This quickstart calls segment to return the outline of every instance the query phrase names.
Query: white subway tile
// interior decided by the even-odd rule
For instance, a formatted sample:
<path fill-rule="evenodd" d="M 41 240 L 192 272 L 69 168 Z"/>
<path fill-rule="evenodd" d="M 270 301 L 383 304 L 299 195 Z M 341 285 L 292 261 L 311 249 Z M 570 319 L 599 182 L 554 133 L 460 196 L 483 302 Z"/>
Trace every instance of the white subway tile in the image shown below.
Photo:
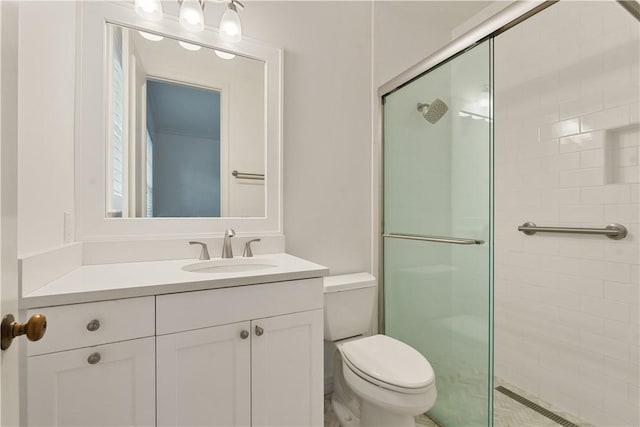
<path fill-rule="evenodd" d="M 581 117 L 581 132 L 587 132 L 597 130 L 602 130 L 613 129 L 625 126 L 629 124 L 630 112 L 628 104 L 619 107 L 608 109 L 598 112 L 589 114 Z"/>
<path fill-rule="evenodd" d="M 602 279 L 580 276 L 575 276 L 559 274 L 554 274 L 556 275 L 549 274 L 549 280 L 546 282 L 550 285 L 566 291 L 572 292 L 578 295 L 586 295 L 601 298 L 604 296 L 604 283 Z"/>
<path fill-rule="evenodd" d="M 608 88 L 603 92 L 604 96 L 604 108 L 611 108 L 627 104 L 637 103 L 639 98 L 638 93 L 640 93 L 640 89 L 638 86 L 638 81 L 631 80 L 621 84 L 617 84 L 606 87 Z"/>
<path fill-rule="evenodd" d="M 568 170 L 577 169 L 581 167 L 581 160 L 580 153 L 576 152 L 574 153 L 569 153 L 558 156 L 557 166 L 558 170 Z"/>
<path fill-rule="evenodd" d="M 594 316 L 598 316 L 607 319 L 615 320 L 623 322 L 627 322 L 629 319 L 629 304 L 586 296 L 581 296 L 581 311 Z"/>
<path fill-rule="evenodd" d="M 581 176 L 579 170 L 572 170 L 568 171 L 559 171 L 558 176 L 559 184 L 561 188 L 565 188 L 580 187 L 580 182 Z"/>
<path fill-rule="evenodd" d="M 630 105 L 630 123 L 635 124 L 640 123 L 640 103 L 636 102 Z"/>
<path fill-rule="evenodd" d="M 633 378 L 637 378 L 640 373 L 638 366 L 628 361 L 621 361 L 617 359 L 606 357 L 604 361 L 604 374 L 614 379 L 620 380 L 628 383 L 629 380 Z M 625 395 L 628 395 L 628 386 L 627 389 Z"/>
<path fill-rule="evenodd" d="M 605 186 L 600 186 L 598 187 L 589 187 L 580 189 L 580 193 L 581 195 L 580 199 L 583 204 L 605 204 Z"/>
<path fill-rule="evenodd" d="M 563 325 L 572 329 L 574 335 L 578 335 L 575 331 L 587 330 L 595 334 L 607 336 L 604 329 L 604 322 L 605 320 L 600 317 L 575 310 L 562 310 L 557 313 L 558 320 L 557 318 L 558 323 Z M 579 296 L 575 296 L 576 300 L 579 300 Z"/>
<path fill-rule="evenodd" d="M 604 218 L 604 207 L 597 205 L 577 205 L 575 206 L 559 206 L 559 217 L 560 221 L 569 223 L 602 222 Z"/>
<path fill-rule="evenodd" d="M 631 278 L 631 266 L 627 264 L 593 260 L 586 260 L 582 262 L 581 275 L 584 275 L 609 281 L 613 281 L 625 283 L 629 283 Z"/>
<path fill-rule="evenodd" d="M 604 256 L 604 243 L 600 239 L 576 238 L 578 236 L 572 236 L 568 235 L 563 239 L 559 239 L 558 246 L 558 253 L 563 256 L 567 256 L 585 259 L 592 259 L 601 260 Z"/>
<path fill-rule="evenodd" d="M 637 323 L 616 321 L 608 319 L 604 319 L 602 335 L 608 338 L 617 340 L 617 341 L 634 346 L 638 345 L 640 327 Z M 630 362 L 634 362 L 632 358 Z"/>
<path fill-rule="evenodd" d="M 619 181 L 623 183 L 636 183 L 640 182 L 640 169 L 636 166 L 632 166 L 630 167 L 625 167 L 619 168 Z"/>
<path fill-rule="evenodd" d="M 580 203 L 581 199 L 580 194 L 580 190 L 576 188 L 568 188 L 564 189 L 553 189 L 556 193 L 556 197 L 557 203 L 562 204 L 576 204 Z"/>
<path fill-rule="evenodd" d="M 638 164 L 638 146 L 632 147 L 628 147 L 617 150 L 613 153 L 613 155 L 616 166 L 620 167 L 637 166 Z"/>
<path fill-rule="evenodd" d="M 629 355 L 629 345 L 603 336 L 594 334 L 588 331 L 580 331 L 582 345 L 590 349 L 590 351 L 603 356 L 607 356 L 624 360 L 630 360 Z"/>
<path fill-rule="evenodd" d="M 596 150 L 580 151 L 580 168 L 586 168 L 603 167 L 605 163 L 605 149 L 600 149 Z"/>
<path fill-rule="evenodd" d="M 638 223 L 640 220 L 640 211 L 637 204 L 620 204 L 616 205 L 606 205 L 604 208 L 604 221 L 608 223 L 619 223 L 623 224 L 628 223 Z"/>
<path fill-rule="evenodd" d="M 614 262 L 618 262 L 632 264 L 636 264 L 640 263 L 640 249 L 638 243 L 628 243 L 620 241 L 605 242 L 605 260 Z"/>
<path fill-rule="evenodd" d="M 609 204 L 619 204 L 628 203 L 632 202 L 631 197 L 631 191 L 632 185 L 624 184 L 611 184 L 604 187 L 604 198 L 603 202 Z"/>
<path fill-rule="evenodd" d="M 604 297 L 609 300 L 618 301 L 638 305 L 639 290 L 637 285 L 629 283 L 624 283 L 605 281 L 604 284 Z"/>
<path fill-rule="evenodd" d="M 548 140 L 548 139 L 565 137 L 565 136 L 578 134 L 580 131 L 580 119 L 576 118 L 571 119 L 563 120 L 547 125 L 540 127 L 540 136 L 541 140 Z"/>
<path fill-rule="evenodd" d="M 601 149 L 605 147 L 605 131 L 596 131 L 592 132 L 587 132 L 576 135 L 564 137 L 559 139 L 561 153 L 595 149 Z"/>

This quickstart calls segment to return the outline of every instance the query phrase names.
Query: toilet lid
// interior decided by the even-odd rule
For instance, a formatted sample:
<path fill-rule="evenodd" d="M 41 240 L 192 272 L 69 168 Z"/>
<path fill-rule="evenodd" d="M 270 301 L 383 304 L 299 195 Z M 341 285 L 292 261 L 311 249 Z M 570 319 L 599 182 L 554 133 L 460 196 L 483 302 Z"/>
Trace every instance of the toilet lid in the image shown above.
<path fill-rule="evenodd" d="M 374 380 L 394 386 L 409 389 L 419 389 L 427 387 L 434 382 L 434 372 L 428 361 L 415 349 L 393 338 L 383 335 L 376 335 L 345 343 L 342 347 L 342 352 L 346 362 L 356 369 L 355 373 L 361 376 L 366 376 Z"/>

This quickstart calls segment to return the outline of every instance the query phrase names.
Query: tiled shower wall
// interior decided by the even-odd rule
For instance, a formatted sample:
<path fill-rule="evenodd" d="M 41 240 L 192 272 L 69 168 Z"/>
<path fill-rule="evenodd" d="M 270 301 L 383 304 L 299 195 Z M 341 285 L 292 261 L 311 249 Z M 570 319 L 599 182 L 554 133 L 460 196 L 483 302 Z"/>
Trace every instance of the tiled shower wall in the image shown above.
<path fill-rule="evenodd" d="M 560 2 L 495 38 L 495 210 L 496 214 L 495 303 L 495 361 L 496 375 L 593 424 L 604 426 L 640 426 L 639 391 L 639 232 L 639 79 L 640 32 L 638 22 L 614 2 Z M 623 240 L 615 241 L 602 236 L 539 233 L 529 237 L 517 231 L 518 226 L 530 220 L 540 226 L 603 227 L 611 222 L 626 225 L 630 234 Z"/>

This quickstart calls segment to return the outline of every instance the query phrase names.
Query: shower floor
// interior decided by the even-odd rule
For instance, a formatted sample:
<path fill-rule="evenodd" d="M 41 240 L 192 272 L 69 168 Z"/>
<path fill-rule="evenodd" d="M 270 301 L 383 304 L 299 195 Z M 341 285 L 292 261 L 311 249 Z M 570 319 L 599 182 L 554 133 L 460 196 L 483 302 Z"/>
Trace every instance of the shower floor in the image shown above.
<path fill-rule="evenodd" d="M 494 391 L 494 426 L 499 427 L 555 427 L 562 425 L 546 417 L 500 392 Z M 526 398 L 540 406 L 553 412 L 580 427 L 593 427 L 592 425 L 581 420 L 575 416 L 555 408 L 551 405 L 519 388 L 496 378 L 495 386 L 502 386 Z M 338 425 L 331 408 L 330 401 L 330 393 L 325 396 L 325 407 L 324 427 L 337 427 Z M 440 427 L 425 415 L 416 417 L 416 427 Z"/>

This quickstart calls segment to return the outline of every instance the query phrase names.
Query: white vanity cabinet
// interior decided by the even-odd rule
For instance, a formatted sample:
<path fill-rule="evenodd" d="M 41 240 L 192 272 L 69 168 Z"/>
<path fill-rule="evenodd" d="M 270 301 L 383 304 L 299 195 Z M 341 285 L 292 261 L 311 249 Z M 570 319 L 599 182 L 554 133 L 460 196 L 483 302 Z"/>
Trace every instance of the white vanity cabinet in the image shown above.
<path fill-rule="evenodd" d="M 27 379 L 28 393 L 27 400 L 28 426 L 321 426 L 323 422 L 323 289 L 321 277 L 117 300 L 33 309 L 26 314 L 38 312 L 47 315 L 47 333 L 41 341 L 28 346 Z"/>
<path fill-rule="evenodd" d="M 157 397 L 159 426 L 320 426 L 323 422 L 323 309 L 322 279 L 308 279 L 251 286 L 161 296 L 157 296 Z"/>
<path fill-rule="evenodd" d="M 155 424 L 155 374 L 154 297 L 145 297 L 38 309 L 33 311 L 47 315 L 47 333 L 42 341 L 28 345 L 27 372 L 27 396 L 28 414 L 27 422 L 29 426 L 150 426 Z"/>

